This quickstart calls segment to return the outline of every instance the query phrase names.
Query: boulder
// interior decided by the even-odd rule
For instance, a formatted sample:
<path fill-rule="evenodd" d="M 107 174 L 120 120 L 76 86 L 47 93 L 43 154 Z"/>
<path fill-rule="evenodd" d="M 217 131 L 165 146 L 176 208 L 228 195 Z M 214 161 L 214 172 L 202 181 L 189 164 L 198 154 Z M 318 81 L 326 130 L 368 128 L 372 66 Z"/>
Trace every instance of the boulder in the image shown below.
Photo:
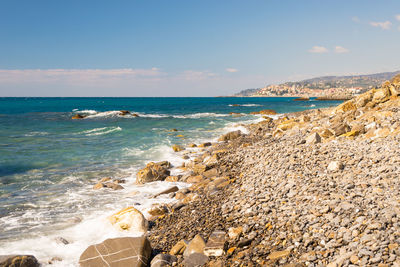
<path fill-rule="evenodd" d="M 161 195 L 166 194 L 167 194 L 179 191 L 179 188 L 177 186 L 173 186 L 169 188 L 165 190 L 164 190 L 161 192 L 154 195 L 153 198 L 155 198 Z M 169 177 L 171 177 L 170 175 Z"/>
<path fill-rule="evenodd" d="M 306 143 L 309 144 L 314 144 L 321 143 L 321 139 L 320 135 L 316 132 L 312 134 L 306 138 Z"/>
<path fill-rule="evenodd" d="M 252 112 L 249 114 L 255 115 L 259 114 L 264 115 L 275 115 L 277 114 L 275 110 L 269 109 L 265 109 L 267 110 L 261 110 L 256 112 Z"/>
<path fill-rule="evenodd" d="M 82 119 L 86 117 L 85 115 L 77 114 L 73 116 L 72 115 L 71 119 Z"/>
<path fill-rule="evenodd" d="M 168 254 L 157 254 L 152 260 L 150 264 L 150 267 L 162 267 L 171 266 L 178 260 L 176 256 Z"/>
<path fill-rule="evenodd" d="M 121 110 L 119 114 L 119 115 L 123 116 L 131 114 L 130 111 L 126 110 Z"/>
<path fill-rule="evenodd" d="M 216 231 L 212 232 L 208 240 L 204 249 L 204 251 L 205 255 L 218 257 L 223 255 L 224 253 L 225 239 L 225 232 L 223 231 Z"/>
<path fill-rule="evenodd" d="M 102 183 L 100 182 L 96 184 L 93 186 L 93 189 L 97 190 L 102 188 L 107 187 Z"/>
<path fill-rule="evenodd" d="M 108 218 L 112 225 L 114 225 L 117 229 L 121 230 L 130 231 L 137 233 L 146 233 L 148 228 L 148 222 L 141 212 L 135 208 L 133 207 L 128 207 L 120 211 L 108 217 Z"/>
<path fill-rule="evenodd" d="M 155 181 L 159 181 L 163 180 L 168 176 L 170 175 L 170 172 L 163 164 L 151 162 L 146 165 L 146 167 L 141 170 L 137 173 L 137 178 L 136 182 L 137 184 L 141 184 Z"/>
<path fill-rule="evenodd" d="M 233 131 L 223 135 L 217 140 L 220 141 L 228 141 L 233 140 L 239 138 L 242 134 L 243 133 L 239 130 L 235 131 Z"/>
<path fill-rule="evenodd" d="M 183 146 L 177 145 L 173 145 L 172 148 L 174 152 L 179 152 L 184 150 L 186 148 L 181 147 Z"/>
<path fill-rule="evenodd" d="M 207 142 L 203 143 L 197 146 L 200 147 L 202 148 L 211 146 L 213 144 L 210 142 Z"/>
<path fill-rule="evenodd" d="M 374 93 L 372 101 L 375 103 L 381 103 L 386 101 L 389 100 L 390 96 L 390 92 L 389 88 L 385 87 L 383 87 L 379 89 Z"/>
<path fill-rule="evenodd" d="M 193 148 L 197 147 L 197 145 L 193 143 L 190 143 L 188 146 L 188 147 Z"/>
<path fill-rule="evenodd" d="M 367 92 L 362 94 L 355 99 L 355 104 L 357 108 L 359 108 L 364 107 L 367 103 L 371 101 L 374 93 L 374 90 L 371 90 Z"/>
<path fill-rule="evenodd" d="M 104 184 L 106 186 L 104 187 L 110 188 L 114 190 L 119 190 L 124 189 L 124 187 L 117 183 L 113 182 L 109 182 Z"/>
<path fill-rule="evenodd" d="M 208 261 L 208 257 L 205 255 L 201 253 L 192 253 L 194 254 L 190 254 L 187 258 L 186 256 L 183 262 L 183 263 L 185 267 L 193 267 L 204 266 Z"/>
<path fill-rule="evenodd" d="M 206 244 L 202 236 L 198 235 L 196 235 L 189 243 L 186 248 L 183 255 L 186 258 L 190 255 L 194 253 L 197 253 L 204 254 L 204 249 Z"/>
<path fill-rule="evenodd" d="M 0 255 L 0 266 L 3 267 L 39 267 L 40 265 L 37 260 L 33 255 Z"/>
<path fill-rule="evenodd" d="M 334 125 L 331 128 L 331 132 L 333 132 L 335 136 L 339 136 L 346 133 L 347 132 L 351 130 L 351 129 L 347 124 L 343 123 L 338 123 Z"/>
<path fill-rule="evenodd" d="M 395 83 L 400 83 L 400 74 L 398 74 L 392 78 L 391 83 L 397 84 Z"/>
<path fill-rule="evenodd" d="M 114 267 L 133 266 L 138 267 L 147 266 L 149 262 L 152 250 L 150 243 L 147 238 L 143 236 L 144 237 L 127 237 L 107 239 L 101 243 L 89 246 L 80 256 L 79 263 L 81 267 L 103 266 Z"/>
<path fill-rule="evenodd" d="M 329 129 L 324 129 L 320 134 L 320 136 L 324 138 L 328 138 L 334 135 Z"/>
<path fill-rule="evenodd" d="M 356 110 L 357 108 L 355 104 L 354 104 L 352 99 L 341 104 L 335 108 L 335 113 L 344 113 L 352 110 Z"/>

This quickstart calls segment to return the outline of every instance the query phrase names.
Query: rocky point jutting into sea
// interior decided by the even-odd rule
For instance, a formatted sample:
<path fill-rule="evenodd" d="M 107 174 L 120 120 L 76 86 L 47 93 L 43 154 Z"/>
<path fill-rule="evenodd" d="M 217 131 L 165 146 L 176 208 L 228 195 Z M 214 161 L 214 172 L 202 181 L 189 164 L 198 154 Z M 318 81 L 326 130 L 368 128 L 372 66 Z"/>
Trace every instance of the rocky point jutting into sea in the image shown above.
<path fill-rule="evenodd" d="M 81 266 L 328 266 L 400 266 L 400 222 L 398 216 L 400 212 L 400 196 L 398 175 L 400 171 L 400 97 L 400 76 L 396 76 L 391 82 L 385 82 L 380 88 L 371 90 L 334 108 L 293 113 L 274 119 L 266 116 L 262 122 L 246 126 L 249 132 L 235 131 L 222 136 L 219 143 L 190 144 L 189 147 L 200 147 L 200 154 L 180 168 L 185 174 L 170 177 L 170 162 L 150 163 L 138 173 L 137 183 L 145 183 L 157 180 L 180 181 L 192 184 L 190 188 L 180 189 L 174 186 L 161 193 L 175 199 L 173 203 L 155 207 L 149 213 L 153 216 L 147 219 L 135 208 L 129 207 L 109 217 L 110 222 L 123 231 L 132 229 L 143 233 L 143 237 L 124 237 L 105 240 L 102 244 L 92 245 L 82 253 L 79 262 Z M 14 256 L 0 260 L 0 262 L 23 261 L 35 262 L 33 257 Z M 174 151 L 190 157 L 191 153 L 181 146 L 174 146 Z M 118 186 L 117 182 L 103 181 L 97 187 Z"/>

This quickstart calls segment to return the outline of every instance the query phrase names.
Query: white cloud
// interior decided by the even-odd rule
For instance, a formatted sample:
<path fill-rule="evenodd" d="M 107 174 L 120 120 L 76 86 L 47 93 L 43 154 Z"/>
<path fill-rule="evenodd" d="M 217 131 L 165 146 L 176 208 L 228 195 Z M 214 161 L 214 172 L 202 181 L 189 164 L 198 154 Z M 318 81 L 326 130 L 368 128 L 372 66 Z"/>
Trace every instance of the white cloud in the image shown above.
<path fill-rule="evenodd" d="M 395 16 L 396 20 L 400 21 L 400 14 L 399 14 Z"/>
<path fill-rule="evenodd" d="M 370 22 L 369 24 L 374 27 L 379 27 L 384 30 L 389 30 L 391 28 L 392 24 L 390 21 L 387 21 L 383 22 Z"/>
<path fill-rule="evenodd" d="M 238 69 L 232 68 L 227 68 L 226 71 L 232 73 L 238 72 Z"/>
<path fill-rule="evenodd" d="M 335 53 L 339 53 L 339 54 L 343 53 L 347 53 L 351 52 L 347 49 L 341 46 L 335 46 L 335 50 L 334 48 Z"/>
<path fill-rule="evenodd" d="M 308 52 L 313 53 L 327 53 L 329 52 L 327 48 L 322 46 L 314 46 L 309 50 L 308 51 Z"/>
<path fill-rule="evenodd" d="M 356 16 L 354 16 L 353 18 L 352 16 L 352 21 L 356 23 L 360 23 L 360 19 Z"/>

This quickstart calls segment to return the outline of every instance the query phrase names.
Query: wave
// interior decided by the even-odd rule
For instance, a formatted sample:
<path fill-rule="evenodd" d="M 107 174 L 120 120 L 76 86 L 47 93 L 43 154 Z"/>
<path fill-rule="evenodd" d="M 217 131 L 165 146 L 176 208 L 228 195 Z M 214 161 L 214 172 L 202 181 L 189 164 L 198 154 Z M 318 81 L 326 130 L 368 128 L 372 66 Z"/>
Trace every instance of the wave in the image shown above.
<path fill-rule="evenodd" d="M 121 128 L 117 126 L 118 127 L 108 127 L 96 128 L 94 129 L 81 132 L 79 133 L 84 134 L 87 136 L 91 136 L 102 135 L 110 133 L 117 131 L 121 131 L 123 129 Z"/>
<path fill-rule="evenodd" d="M 182 115 L 174 115 L 171 117 L 176 118 L 183 118 L 181 119 L 191 118 L 195 119 L 198 118 L 215 117 L 226 117 L 231 115 L 229 114 L 223 114 L 215 113 L 211 113 L 205 112 L 207 113 L 198 113 Z"/>
<path fill-rule="evenodd" d="M 95 110 L 82 110 L 74 109 L 73 112 L 87 114 L 95 114 L 98 112 Z"/>
<path fill-rule="evenodd" d="M 230 107 L 235 106 L 251 107 L 258 107 L 263 105 L 257 104 L 230 104 L 227 106 L 232 106 Z"/>
<path fill-rule="evenodd" d="M 169 118 L 188 119 L 192 119 L 212 117 L 225 117 L 230 116 L 230 114 L 226 114 L 207 112 L 202 113 L 184 114 L 180 115 L 168 114 L 157 114 L 145 113 L 133 112 L 132 110 L 131 114 L 123 115 L 121 115 L 121 111 L 117 110 L 110 111 L 98 112 L 94 110 L 83 110 L 81 111 L 77 110 L 76 113 L 84 114 L 88 114 L 85 118 L 85 119 L 96 118 L 108 117 L 131 118 L 141 117 L 146 118 Z M 135 114 L 139 116 L 135 116 L 132 114 Z"/>
<path fill-rule="evenodd" d="M 34 131 L 32 132 L 30 132 L 24 135 L 24 136 L 28 137 L 37 136 L 42 136 L 50 134 L 48 132 Z"/>

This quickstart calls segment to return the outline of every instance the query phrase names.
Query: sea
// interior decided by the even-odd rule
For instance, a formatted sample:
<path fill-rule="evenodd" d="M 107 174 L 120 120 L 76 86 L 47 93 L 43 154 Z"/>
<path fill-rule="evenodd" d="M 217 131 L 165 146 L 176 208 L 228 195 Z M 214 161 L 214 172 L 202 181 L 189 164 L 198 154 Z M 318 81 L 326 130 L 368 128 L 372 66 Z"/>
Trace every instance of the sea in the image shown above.
<path fill-rule="evenodd" d="M 0 98 L 0 255 L 15 254 L 30 254 L 36 256 L 45 267 L 52 260 L 52 266 L 78 266 L 79 255 L 90 245 L 101 242 L 107 238 L 136 235 L 134 233 L 117 231 L 106 218 L 124 207 L 134 206 L 148 216 L 147 210 L 156 205 L 173 201 L 166 196 L 152 198 L 153 195 L 175 185 L 182 189 L 190 185 L 184 183 L 154 182 L 139 186 L 135 184 L 136 174 L 147 162 L 169 160 L 175 167 L 184 164 L 183 153 L 195 156 L 199 149 L 193 148 L 177 153 L 170 148 L 175 144 L 184 146 L 190 143 L 199 143 L 216 140 L 222 134 L 239 129 L 246 133 L 244 125 L 264 120 L 260 115 L 249 115 L 250 112 L 271 108 L 281 115 L 291 112 L 335 106 L 339 101 L 293 101 L 294 98 L 274 98 L 226 97 L 204 98 Z M 104 177 L 125 179 L 124 189 L 116 191 L 109 189 L 94 190 L 92 186 Z M 120 110 L 127 110 L 139 116 L 120 115 Z M 84 119 L 71 120 L 75 114 L 87 115 Z M 178 175 L 180 170 L 174 167 L 171 175 Z M 241 115 L 230 115 L 231 111 Z"/>

